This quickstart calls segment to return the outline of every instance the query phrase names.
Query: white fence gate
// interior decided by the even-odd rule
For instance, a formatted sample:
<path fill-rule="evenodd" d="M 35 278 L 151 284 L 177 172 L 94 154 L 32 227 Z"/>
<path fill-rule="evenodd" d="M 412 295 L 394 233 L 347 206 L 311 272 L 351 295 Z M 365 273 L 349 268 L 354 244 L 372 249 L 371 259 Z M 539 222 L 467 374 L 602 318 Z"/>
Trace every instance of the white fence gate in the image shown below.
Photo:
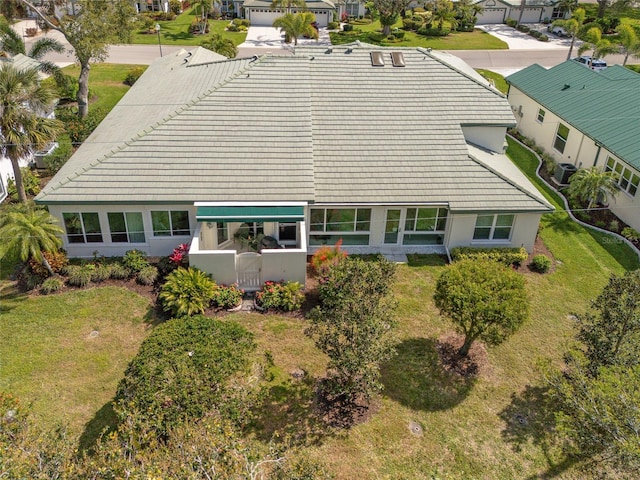
<path fill-rule="evenodd" d="M 236 260 L 237 283 L 240 288 L 246 291 L 256 291 L 260 289 L 262 285 L 261 277 L 262 257 L 260 254 L 253 252 L 246 252 L 237 255 Z"/>

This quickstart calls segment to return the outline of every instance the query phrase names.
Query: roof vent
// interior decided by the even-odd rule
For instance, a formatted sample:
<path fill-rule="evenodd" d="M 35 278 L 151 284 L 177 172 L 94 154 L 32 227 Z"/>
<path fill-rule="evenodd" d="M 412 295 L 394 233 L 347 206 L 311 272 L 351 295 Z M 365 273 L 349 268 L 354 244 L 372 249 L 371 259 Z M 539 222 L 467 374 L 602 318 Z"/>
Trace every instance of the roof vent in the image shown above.
<path fill-rule="evenodd" d="M 564 85 L 561 90 L 563 91 L 569 89 L 570 87 L 570 85 L 568 84 L 564 84 Z"/>
<path fill-rule="evenodd" d="M 370 54 L 372 66 L 377 67 L 384 67 L 384 62 L 383 53 L 380 51 L 372 51 Z"/>
<path fill-rule="evenodd" d="M 392 63 L 394 67 L 405 67 L 405 62 L 404 57 L 402 52 L 392 52 L 391 55 Z"/>

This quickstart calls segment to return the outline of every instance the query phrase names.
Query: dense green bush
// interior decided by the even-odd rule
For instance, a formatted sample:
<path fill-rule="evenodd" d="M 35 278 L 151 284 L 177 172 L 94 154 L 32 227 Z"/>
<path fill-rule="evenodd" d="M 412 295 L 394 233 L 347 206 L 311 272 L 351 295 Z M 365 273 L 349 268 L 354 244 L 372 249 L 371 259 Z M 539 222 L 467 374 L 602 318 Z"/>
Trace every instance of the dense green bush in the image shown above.
<path fill-rule="evenodd" d="M 547 256 L 542 254 L 537 255 L 533 256 L 531 266 L 533 270 L 540 273 L 544 273 L 548 272 L 552 265 L 552 261 Z"/>
<path fill-rule="evenodd" d="M 136 276 L 136 280 L 138 284 L 145 285 L 151 285 L 157 280 L 158 276 L 158 270 L 156 266 L 148 265 L 139 271 Z"/>
<path fill-rule="evenodd" d="M 426 36 L 437 37 L 441 37 L 449 35 L 451 30 L 448 28 L 444 28 L 441 30 L 437 28 L 429 27 L 425 26 L 418 29 L 418 34 Z"/>
<path fill-rule="evenodd" d="M 424 24 L 424 19 L 420 16 L 414 16 L 412 17 L 407 17 L 403 19 L 403 29 L 410 31 L 416 31 Z"/>
<path fill-rule="evenodd" d="M 64 272 L 67 277 L 67 283 L 72 286 L 81 287 L 86 287 L 91 281 L 93 273 L 95 270 L 95 265 L 85 265 L 81 266 L 77 265 L 70 265 L 64 268 Z"/>
<path fill-rule="evenodd" d="M 38 173 L 30 168 L 26 167 L 20 169 L 22 176 L 23 185 L 26 193 L 29 196 L 36 196 L 40 191 L 40 179 Z M 17 190 L 14 179 L 9 178 L 7 184 L 7 193 L 12 202 L 18 202 L 18 197 Z"/>
<path fill-rule="evenodd" d="M 256 300 L 259 306 L 265 310 L 288 311 L 292 311 L 301 308 L 305 298 L 301 284 L 297 282 L 280 282 L 266 281 L 261 290 L 256 293 Z"/>
<path fill-rule="evenodd" d="M 135 67 L 128 71 L 128 72 L 123 82 L 124 84 L 129 86 L 133 86 L 143 73 L 144 73 L 145 69 L 144 67 Z"/>
<path fill-rule="evenodd" d="M 91 279 L 92 282 L 99 283 L 103 282 L 111 278 L 111 265 L 105 264 L 97 264 L 92 272 Z"/>
<path fill-rule="evenodd" d="M 241 303 L 244 292 L 239 288 L 237 284 L 233 284 L 229 286 L 221 285 L 216 287 L 212 301 L 214 305 L 220 308 L 229 309 L 236 307 Z"/>
<path fill-rule="evenodd" d="M 329 22 L 327 28 L 330 30 L 335 30 L 339 28 L 340 24 L 339 22 L 333 21 L 331 22 Z"/>
<path fill-rule="evenodd" d="M 42 284 L 46 277 L 35 273 L 27 266 L 23 266 L 19 271 L 17 275 L 17 281 L 20 288 L 25 291 L 30 291 L 38 287 Z"/>
<path fill-rule="evenodd" d="M 547 42 L 549 41 L 549 37 L 546 35 L 545 34 L 541 34 L 537 39 L 539 40 L 537 41 Z"/>
<path fill-rule="evenodd" d="M 451 250 L 451 256 L 453 261 L 457 261 L 470 258 L 475 259 L 487 259 L 496 261 L 506 265 L 519 265 L 526 261 L 528 257 L 528 253 L 523 247 L 517 248 L 485 248 L 463 247 L 456 247 Z"/>
<path fill-rule="evenodd" d="M 59 291 L 64 285 L 64 283 L 62 279 L 58 277 L 52 277 L 46 279 L 42 284 L 40 288 L 40 292 L 45 295 Z"/>
<path fill-rule="evenodd" d="M 203 313 L 209 306 L 214 296 L 216 285 L 214 281 L 210 279 L 207 274 L 194 268 L 187 269 L 180 267 L 172 272 L 166 277 L 166 281 L 159 295 L 159 299 L 164 310 L 169 312 L 176 317 L 181 317 L 190 316 Z"/>
<path fill-rule="evenodd" d="M 123 265 L 133 273 L 137 273 L 141 271 L 145 268 L 149 266 L 149 262 L 146 259 L 146 253 L 136 249 L 126 252 L 124 257 L 122 261 Z"/>
<path fill-rule="evenodd" d="M 177 16 L 178 15 L 182 12 L 182 4 L 180 0 L 170 0 L 169 3 L 169 8 L 172 13 Z"/>
<path fill-rule="evenodd" d="M 639 232 L 634 229 L 630 227 L 626 227 L 622 230 L 621 234 L 627 239 L 633 242 L 635 242 L 640 241 L 640 232 Z"/>
<path fill-rule="evenodd" d="M 73 149 L 70 138 L 66 134 L 58 137 L 57 141 L 58 143 L 58 147 L 48 155 L 44 157 L 43 161 L 49 174 L 53 175 L 59 171 L 60 169 L 72 155 Z"/>
<path fill-rule="evenodd" d="M 350 24 L 344 24 L 342 28 L 343 31 L 345 32 L 352 31 L 354 30 L 354 26 Z"/>
<path fill-rule="evenodd" d="M 518 24 L 516 27 L 516 29 L 524 33 L 528 33 L 530 31 L 530 27 L 526 25 L 522 24 Z"/>
<path fill-rule="evenodd" d="M 45 258 L 52 272 L 57 273 L 61 272 L 69 262 L 65 250 L 58 250 L 49 252 L 45 251 L 42 252 L 43 257 Z M 28 262 L 29 267 L 35 274 L 45 278 L 49 276 L 49 272 L 45 265 L 41 261 L 31 258 Z"/>
<path fill-rule="evenodd" d="M 129 278 L 130 272 L 125 266 L 120 263 L 114 263 L 110 265 L 110 277 L 113 279 L 124 279 Z"/>
<path fill-rule="evenodd" d="M 142 420 L 155 427 L 156 434 L 163 437 L 172 429 L 191 419 L 199 419 L 209 412 L 217 412 L 227 419 L 243 422 L 245 405 L 237 398 L 239 381 L 234 381 L 234 388 L 229 385 L 230 379 L 246 372 L 248 368 L 248 356 L 256 349 L 252 334 L 235 322 L 223 322 L 199 315 L 194 317 L 170 320 L 156 327 L 141 346 L 139 352 L 129 365 L 117 390 L 116 399 L 124 407 L 121 413 L 122 420 L 126 420 L 130 414 L 138 414 Z"/>
<path fill-rule="evenodd" d="M 62 121 L 65 125 L 65 130 L 69 137 L 73 145 L 79 145 L 94 131 L 97 126 L 105 117 L 108 112 L 106 108 L 100 107 L 91 108 L 85 119 L 81 119 L 77 116 L 77 112 L 70 108 L 58 108 L 56 111 L 56 118 Z M 89 92 L 90 98 L 93 94 Z"/>

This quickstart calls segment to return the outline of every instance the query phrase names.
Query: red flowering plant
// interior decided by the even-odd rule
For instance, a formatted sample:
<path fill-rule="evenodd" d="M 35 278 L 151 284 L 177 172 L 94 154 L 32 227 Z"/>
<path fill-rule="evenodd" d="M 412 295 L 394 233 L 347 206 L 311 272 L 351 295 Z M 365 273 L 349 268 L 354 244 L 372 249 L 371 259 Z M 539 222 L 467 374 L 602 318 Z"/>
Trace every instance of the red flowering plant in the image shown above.
<path fill-rule="evenodd" d="M 266 281 L 261 289 L 256 294 L 256 302 L 259 307 L 264 310 L 292 311 L 301 308 L 305 298 L 301 283 L 280 280 L 280 282 Z"/>
<path fill-rule="evenodd" d="M 232 309 L 239 306 L 243 300 L 244 290 L 240 289 L 238 285 L 235 283 L 229 286 L 221 285 L 216 286 L 216 287 L 212 301 L 215 306 L 225 309 Z"/>
<path fill-rule="evenodd" d="M 169 257 L 170 262 L 176 267 L 182 266 L 187 267 L 188 265 L 188 258 L 189 244 L 181 244 L 177 246 Z"/>
<path fill-rule="evenodd" d="M 318 277 L 319 283 L 324 283 L 328 276 L 330 269 L 339 264 L 343 259 L 347 257 L 347 253 L 341 250 L 342 239 L 339 239 L 334 246 L 325 245 L 319 248 L 313 255 L 310 262 L 313 270 Z"/>

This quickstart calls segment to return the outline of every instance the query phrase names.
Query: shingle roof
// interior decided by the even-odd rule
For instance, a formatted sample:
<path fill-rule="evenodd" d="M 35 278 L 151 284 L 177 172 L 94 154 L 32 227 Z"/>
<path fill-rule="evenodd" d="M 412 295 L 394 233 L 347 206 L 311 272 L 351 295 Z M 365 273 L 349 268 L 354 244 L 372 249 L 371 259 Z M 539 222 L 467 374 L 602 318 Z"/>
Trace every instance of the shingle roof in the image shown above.
<path fill-rule="evenodd" d="M 153 64 L 37 198 L 44 203 L 93 202 L 156 202 L 241 201 L 245 202 L 290 201 L 337 203 L 448 202 L 453 210 L 547 210 L 551 207 L 540 196 L 523 189 L 471 156 L 460 125 L 514 126 L 513 114 L 505 98 L 480 80 L 464 73 L 423 49 L 402 49 L 407 67 L 392 67 L 388 50 L 366 45 L 298 49 L 293 57 L 271 56 L 191 65 L 184 52 Z M 384 51 L 385 67 L 371 67 L 370 48 Z"/>
<path fill-rule="evenodd" d="M 572 60 L 568 60 L 548 70 L 538 65 L 533 65 L 507 77 L 507 81 L 550 111 L 603 145 L 606 149 L 636 168 L 640 169 L 640 74 L 617 65 L 600 72 L 595 72 Z"/>

